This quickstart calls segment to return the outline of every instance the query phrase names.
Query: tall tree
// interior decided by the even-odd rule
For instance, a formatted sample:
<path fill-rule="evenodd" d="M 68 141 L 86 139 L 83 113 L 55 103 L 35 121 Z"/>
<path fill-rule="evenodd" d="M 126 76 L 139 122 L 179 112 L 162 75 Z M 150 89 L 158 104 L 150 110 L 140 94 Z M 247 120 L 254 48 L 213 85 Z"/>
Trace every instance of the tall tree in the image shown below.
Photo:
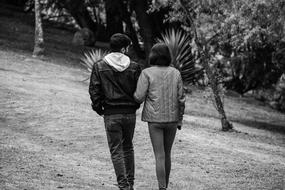
<path fill-rule="evenodd" d="M 140 29 L 140 33 L 142 37 L 144 42 L 144 47 L 145 53 L 148 57 L 151 48 L 153 44 L 154 40 L 153 31 L 153 26 L 150 24 L 152 23 L 151 18 L 148 12 L 149 8 L 149 5 L 147 0 L 133 0 L 133 5 L 136 15 Z"/>
<path fill-rule="evenodd" d="M 145 57 L 144 53 L 141 48 L 139 44 L 138 36 L 136 31 L 134 27 L 131 19 L 133 10 L 133 7 L 132 7 L 130 2 L 128 1 L 122 1 L 122 14 L 123 21 L 124 21 L 126 25 L 126 29 L 125 33 L 131 38 L 133 45 L 133 47 L 138 57 L 144 59 Z"/>
<path fill-rule="evenodd" d="M 81 28 L 87 28 L 89 29 L 96 34 L 97 28 L 97 24 L 96 20 L 93 19 L 89 13 L 86 6 L 85 1 L 79 0 L 48 0 L 48 3 L 52 5 L 57 5 L 55 6 L 61 9 L 64 8 L 69 12 L 76 22 Z"/>
<path fill-rule="evenodd" d="M 210 40 L 205 41 L 205 37 L 203 36 L 199 38 L 198 33 L 198 29 L 196 28 L 196 24 L 194 20 L 193 15 L 197 15 L 198 14 L 194 9 L 190 9 L 190 7 L 187 7 L 187 1 L 185 0 L 180 0 L 180 4 L 183 10 L 186 17 L 186 21 L 189 25 L 190 29 L 191 27 L 194 42 L 200 55 L 200 60 L 203 66 L 210 81 L 210 86 L 212 90 L 216 107 L 221 119 L 222 130 L 227 131 L 233 128 L 232 124 L 228 120 L 224 109 L 224 105 L 221 99 L 220 92 L 219 94 L 218 80 L 210 65 L 212 61 L 212 56 L 210 53 L 210 45 L 209 47 L 212 38 L 208 39 Z M 197 6 L 194 2 L 192 5 Z"/>
<path fill-rule="evenodd" d="M 123 33 L 123 10 L 124 12 L 123 7 L 122 0 L 105 0 L 106 17 L 106 21 L 107 27 L 108 37 L 109 37 L 115 33 Z"/>
<path fill-rule="evenodd" d="M 35 38 L 34 47 L 33 56 L 39 56 L 44 54 L 44 46 L 43 29 L 42 24 L 41 11 L 41 7 L 40 0 L 35 0 L 34 4 L 35 8 Z"/>
<path fill-rule="evenodd" d="M 132 6 L 136 14 L 137 19 L 139 26 L 140 34 L 143 40 L 144 44 L 144 50 L 147 57 L 153 44 L 157 38 L 161 38 L 161 33 L 166 30 L 165 29 L 169 28 L 169 22 L 165 22 L 165 17 L 168 13 L 169 12 L 169 8 L 168 6 L 164 7 L 160 7 L 159 9 L 153 9 L 152 3 L 150 2 L 154 2 L 156 1 L 144 0 L 132 0 Z"/>
<path fill-rule="evenodd" d="M 63 1 L 58 0 L 58 3 L 62 6 L 70 13 L 77 23 L 81 28 L 88 28 L 95 34 L 96 34 L 97 28 L 97 22 L 93 20 L 89 13 L 85 4 L 84 1 L 80 0 L 61 0 Z"/>
<path fill-rule="evenodd" d="M 51 8 L 62 13 L 67 12 L 68 12 L 75 21 L 79 26 L 81 28 L 87 28 L 91 31 L 92 31 L 95 36 L 105 40 L 106 39 L 104 35 L 100 34 L 99 32 L 103 33 L 104 29 L 105 29 L 102 25 L 100 18 L 98 16 L 99 13 L 96 10 L 95 6 L 98 6 L 102 3 L 103 0 L 85 0 L 87 1 L 79 0 L 46 0 L 45 3 L 47 8 L 53 7 Z"/>

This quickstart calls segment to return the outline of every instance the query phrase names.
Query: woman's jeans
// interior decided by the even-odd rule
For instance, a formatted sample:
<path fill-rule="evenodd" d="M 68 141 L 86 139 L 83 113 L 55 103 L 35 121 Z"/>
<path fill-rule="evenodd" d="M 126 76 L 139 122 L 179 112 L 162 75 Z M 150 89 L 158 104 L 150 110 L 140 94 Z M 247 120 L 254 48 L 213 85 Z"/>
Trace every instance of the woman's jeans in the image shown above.
<path fill-rule="evenodd" d="M 169 123 L 155 123 L 149 122 L 148 124 L 149 128 L 149 132 L 155 156 L 156 166 L 156 172 L 159 188 L 160 189 L 165 189 L 168 187 L 170 171 L 171 169 L 171 150 L 175 137 L 177 129 L 177 122 Z"/>
<path fill-rule="evenodd" d="M 119 188 L 123 190 L 127 189 L 134 184 L 134 156 L 133 143 L 132 143 L 134 132 L 136 120 L 136 114 L 116 114 L 114 115 L 105 115 L 104 118 L 105 126 L 107 137 L 109 147 L 113 164 L 115 171 Z"/>

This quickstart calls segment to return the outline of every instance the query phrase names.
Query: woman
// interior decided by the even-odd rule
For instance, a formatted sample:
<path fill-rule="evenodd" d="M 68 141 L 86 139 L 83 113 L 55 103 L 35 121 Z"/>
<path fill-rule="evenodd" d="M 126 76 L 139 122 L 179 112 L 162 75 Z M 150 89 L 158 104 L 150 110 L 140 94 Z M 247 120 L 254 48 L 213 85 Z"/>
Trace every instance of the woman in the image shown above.
<path fill-rule="evenodd" d="M 171 167 L 171 149 L 176 133 L 177 127 L 181 127 L 185 104 L 185 97 L 183 91 L 183 85 L 180 73 L 177 69 L 170 67 L 171 58 L 168 46 L 162 43 L 158 43 L 152 47 L 149 57 L 149 62 L 151 67 L 143 70 L 138 80 L 136 91 L 134 95 L 135 100 L 141 104 L 145 100 L 142 116 L 142 120 L 148 123 L 149 132 L 156 162 L 156 172 L 159 188 L 161 190 L 163 190 L 167 188 L 169 182 L 169 178 Z"/>

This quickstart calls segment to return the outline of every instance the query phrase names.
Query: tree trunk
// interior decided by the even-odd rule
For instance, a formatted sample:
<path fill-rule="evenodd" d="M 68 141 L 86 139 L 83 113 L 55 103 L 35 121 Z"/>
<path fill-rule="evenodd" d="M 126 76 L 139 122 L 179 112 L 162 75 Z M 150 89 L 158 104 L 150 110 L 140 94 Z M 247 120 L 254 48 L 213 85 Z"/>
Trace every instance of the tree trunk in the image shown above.
<path fill-rule="evenodd" d="M 125 33 L 131 38 L 133 44 L 133 48 L 139 58 L 145 59 L 145 57 L 144 53 L 141 48 L 139 44 L 137 33 L 134 28 L 131 19 L 131 14 L 128 10 L 128 5 L 126 4 L 121 5 L 123 6 L 122 12 L 123 14 L 123 20 L 126 24 L 126 29 Z"/>
<path fill-rule="evenodd" d="M 147 0 L 134 0 L 134 8 L 137 18 L 140 29 L 140 33 L 144 41 L 144 48 L 146 56 L 147 58 L 148 56 L 151 48 L 154 42 L 152 26 L 151 25 L 151 19 L 148 13 L 147 14 L 148 6 Z"/>
<path fill-rule="evenodd" d="M 209 48 L 207 48 L 208 44 L 204 44 L 203 46 L 201 40 L 198 39 L 197 33 L 197 29 L 194 23 L 190 13 L 188 9 L 186 8 L 184 0 L 180 0 L 180 3 L 187 16 L 187 21 L 191 28 L 193 33 L 194 33 L 194 37 L 195 43 L 196 43 L 198 48 L 198 52 L 200 52 L 202 63 L 208 77 L 211 82 L 210 81 L 210 86 L 213 92 L 216 107 L 221 119 L 222 130 L 224 131 L 228 131 L 233 128 L 232 124 L 227 120 L 226 114 L 224 110 L 224 106 L 219 93 L 217 79 L 214 72 L 211 69 L 209 63 L 211 59 L 211 55 L 209 53 Z"/>
<path fill-rule="evenodd" d="M 43 33 L 42 22 L 41 13 L 40 0 L 35 0 L 35 34 L 35 41 L 33 55 L 34 57 L 43 55 L 44 53 L 44 42 Z"/>
<path fill-rule="evenodd" d="M 97 31 L 97 24 L 91 17 L 84 3 L 84 1 L 80 0 L 64 0 L 63 3 L 64 6 L 72 16 L 80 27 L 83 28 L 87 28 L 91 30 L 95 35 Z"/>
<path fill-rule="evenodd" d="M 210 60 L 210 56 L 206 50 L 202 56 L 204 56 L 204 58 L 202 58 L 202 64 L 205 70 L 210 82 L 210 86 L 212 90 L 214 97 L 216 108 L 220 116 L 221 120 L 222 129 L 223 131 L 227 131 L 233 128 L 232 124 L 227 120 L 227 118 L 226 114 L 224 110 L 224 106 L 222 101 L 220 95 L 218 87 L 218 82 L 214 72 L 212 70 L 209 65 L 208 61 Z"/>
<path fill-rule="evenodd" d="M 170 12 L 170 8 L 168 7 L 162 7 L 158 10 L 154 10 L 156 11 L 150 13 L 151 23 L 153 32 L 153 36 L 155 40 L 157 38 L 161 38 L 161 33 L 166 31 L 164 30 L 175 27 L 176 23 L 173 23 L 169 24 L 169 22 L 164 22 L 165 20 L 165 15 L 166 15 Z M 181 26 L 181 24 L 178 25 Z"/>
<path fill-rule="evenodd" d="M 110 38 L 113 34 L 118 33 L 123 33 L 123 29 L 122 14 L 123 16 L 122 10 L 123 12 L 122 7 L 123 9 L 121 2 L 122 4 L 121 0 L 105 0 L 106 18 L 107 28 L 108 38 Z"/>

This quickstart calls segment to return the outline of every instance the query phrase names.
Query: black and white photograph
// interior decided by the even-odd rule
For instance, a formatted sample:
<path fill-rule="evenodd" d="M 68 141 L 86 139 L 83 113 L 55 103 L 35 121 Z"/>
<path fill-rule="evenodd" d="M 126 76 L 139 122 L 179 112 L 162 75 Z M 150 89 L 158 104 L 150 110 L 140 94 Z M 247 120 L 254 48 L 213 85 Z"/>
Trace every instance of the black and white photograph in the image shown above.
<path fill-rule="evenodd" d="M 0 0 L 0 190 L 207 190 L 285 190 L 285 0 Z"/>

